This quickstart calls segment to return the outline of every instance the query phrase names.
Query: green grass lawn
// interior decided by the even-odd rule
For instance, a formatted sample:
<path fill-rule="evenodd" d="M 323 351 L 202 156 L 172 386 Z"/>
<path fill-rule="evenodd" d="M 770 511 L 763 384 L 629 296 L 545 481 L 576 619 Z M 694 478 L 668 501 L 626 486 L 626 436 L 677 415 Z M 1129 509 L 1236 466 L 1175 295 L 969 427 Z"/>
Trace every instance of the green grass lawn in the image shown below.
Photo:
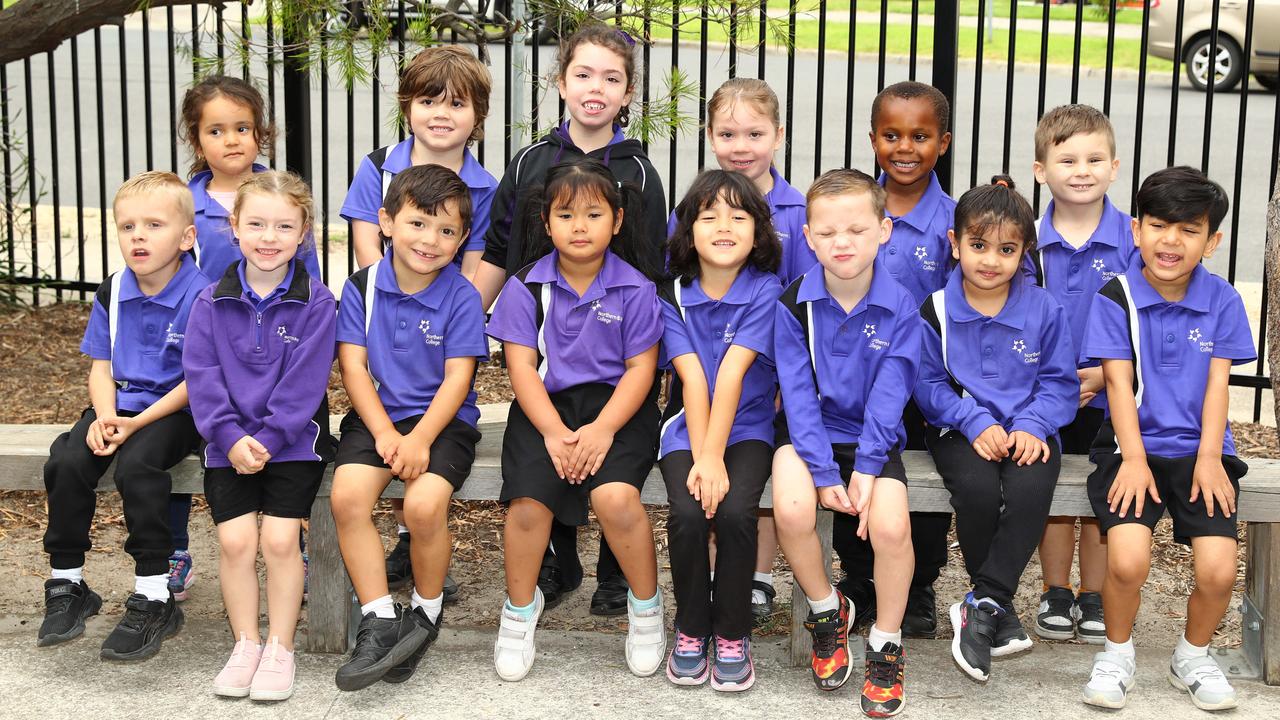
<path fill-rule="evenodd" d="M 1116 24 L 1141 24 L 1142 18 L 1141 8 L 1123 8 L 1117 7 Z M 1075 21 L 1076 5 L 1069 4 L 1050 6 L 1050 19 Z M 1018 12 L 1019 19 L 1043 17 L 1043 6 L 1039 4 L 1019 3 Z M 908 14 L 912 11 L 912 0 L 887 0 L 888 12 Z M 960 16 L 979 16 L 979 0 L 960 0 L 959 9 Z M 1011 4 L 1009 0 L 989 0 L 995 17 L 1009 17 Z M 1085 22 L 1106 22 L 1106 16 L 1087 3 L 1082 16 Z M 879 13 L 881 6 L 880 0 L 859 0 L 856 4 L 858 12 L 866 13 L 870 12 Z M 850 0 L 829 0 L 826 7 L 830 11 L 847 11 L 854 3 Z M 931 15 L 934 11 L 934 0 L 919 0 L 918 5 L 920 15 Z M 811 10 L 815 12 L 819 4 L 817 0 L 797 0 L 797 7 L 801 10 Z M 786 9 L 789 5 L 789 0 L 768 0 L 768 8 L 773 9 Z"/>

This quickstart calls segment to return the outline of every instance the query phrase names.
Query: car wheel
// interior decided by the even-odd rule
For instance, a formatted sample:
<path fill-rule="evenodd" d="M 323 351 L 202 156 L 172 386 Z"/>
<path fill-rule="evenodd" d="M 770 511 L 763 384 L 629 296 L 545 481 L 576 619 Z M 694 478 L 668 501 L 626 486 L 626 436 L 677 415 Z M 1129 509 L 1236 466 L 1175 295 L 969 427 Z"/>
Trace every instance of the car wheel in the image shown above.
<path fill-rule="evenodd" d="M 1243 54 L 1238 46 L 1230 37 L 1220 34 L 1217 41 L 1216 54 L 1211 63 L 1210 53 L 1214 50 L 1211 44 L 1211 37 L 1207 35 L 1199 37 L 1190 44 L 1185 54 L 1186 74 L 1193 87 L 1199 90 L 1205 90 L 1208 86 L 1212 74 L 1215 92 L 1230 90 L 1239 82 L 1242 76 L 1244 63 Z"/>
<path fill-rule="evenodd" d="M 1262 74 L 1253 76 L 1259 85 L 1268 90 L 1275 91 L 1280 87 L 1280 75 L 1260 75 Z"/>

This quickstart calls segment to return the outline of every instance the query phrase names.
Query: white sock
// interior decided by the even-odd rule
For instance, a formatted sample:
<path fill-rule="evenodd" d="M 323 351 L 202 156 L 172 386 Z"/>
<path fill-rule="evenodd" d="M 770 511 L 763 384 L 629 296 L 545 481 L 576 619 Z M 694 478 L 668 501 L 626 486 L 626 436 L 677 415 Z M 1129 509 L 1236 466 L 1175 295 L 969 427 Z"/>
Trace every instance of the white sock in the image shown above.
<path fill-rule="evenodd" d="M 810 607 L 811 612 L 817 614 L 828 612 L 839 609 L 840 605 L 838 596 L 834 587 L 831 585 L 829 595 L 824 598 L 816 600 L 811 598 L 806 598 Z"/>
<path fill-rule="evenodd" d="M 83 566 L 69 569 L 59 569 L 55 568 L 51 569 L 51 578 L 56 580 L 61 579 L 69 580 L 74 583 L 79 583 L 83 582 Z"/>
<path fill-rule="evenodd" d="M 395 618 L 395 610 L 394 603 L 390 594 L 372 600 L 368 603 L 361 606 L 361 616 L 366 615 L 371 612 L 377 617 L 383 619 L 391 619 Z"/>
<path fill-rule="evenodd" d="M 883 652 L 885 646 L 891 643 L 900 646 L 902 645 L 902 635 L 900 630 L 894 633 L 888 633 L 880 630 L 877 625 L 873 624 L 868 633 L 868 643 L 872 650 L 876 652 Z"/>
<path fill-rule="evenodd" d="M 1198 657 L 1202 657 L 1208 655 L 1208 645 L 1202 646 L 1197 646 L 1192 644 L 1186 639 L 1185 635 L 1180 637 L 1173 656 L 1174 662 L 1179 664 Z"/>
<path fill-rule="evenodd" d="M 442 611 L 443 599 L 443 592 L 434 598 L 427 599 L 422 597 L 418 592 L 415 587 L 411 596 L 411 607 L 415 609 L 421 607 L 431 622 L 436 623 Z"/>
<path fill-rule="evenodd" d="M 402 524 L 397 524 L 397 533 L 400 535 L 405 535 L 409 534 L 409 530 L 406 526 Z"/>
<path fill-rule="evenodd" d="M 1108 639 L 1104 643 L 1104 651 L 1120 654 L 1132 658 L 1136 658 L 1136 650 L 1132 638 L 1122 643 L 1116 643 Z"/>
<path fill-rule="evenodd" d="M 168 589 L 168 573 L 149 576 L 135 576 L 135 593 L 144 595 L 148 600 L 157 601 L 167 601 L 171 595 Z"/>
<path fill-rule="evenodd" d="M 766 573 L 758 572 L 754 572 L 753 576 L 753 580 L 767 584 L 772 585 L 773 577 L 771 572 Z"/>

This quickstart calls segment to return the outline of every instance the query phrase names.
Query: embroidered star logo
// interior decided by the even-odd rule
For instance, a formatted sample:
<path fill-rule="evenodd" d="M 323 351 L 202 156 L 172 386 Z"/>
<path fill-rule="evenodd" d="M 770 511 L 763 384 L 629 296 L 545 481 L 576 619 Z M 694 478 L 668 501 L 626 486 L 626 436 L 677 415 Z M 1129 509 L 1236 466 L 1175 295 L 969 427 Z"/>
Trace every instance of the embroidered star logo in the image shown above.
<path fill-rule="evenodd" d="M 430 330 L 430 321 L 425 319 L 420 322 L 418 327 L 420 331 L 425 334 Z"/>
<path fill-rule="evenodd" d="M 1188 339 L 1193 342 L 1198 342 L 1202 335 L 1200 330 L 1198 327 L 1191 330 L 1188 336 Z"/>
<path fill-rule="evenodd" d="M 284 337 L 287 333 L 286 326 L 282 324 L 277 329 L 277 336 Z"/>
<path fill-rule="evenodd" d="M 593 301 L 590 307 L 591 311 L 599 311 L 601 306 L 601 300 L 598 299 Z"/>
<path fill-rule="evenodd" d="M 923 260 L 927 258 L 928 254 L 927 248 L 923 246 L 917 246 L 914 253 L 915 257 L 919 260 Z"/>
<path fill-rule="evenodd" d="M 1105 265 L 1104 261 L 1100 258 L 1094 260 L 1092 264 L 1092 268 L 1096 271 L 1101 272 L 1105 269 Z"/>
<path fill-rule="evenodd" d="M 1012 346 L 1012 350 L 1016 352 L 1021 353 L 1025 350 L 1025 342 L 1020 339 L 1015 340 Z"/>
<path fill-rule="evenodd" d="M 872 337 L 876 335 L 876 326 L 873 324 L 864 324 L 863 334 L 867 337 Z"/>

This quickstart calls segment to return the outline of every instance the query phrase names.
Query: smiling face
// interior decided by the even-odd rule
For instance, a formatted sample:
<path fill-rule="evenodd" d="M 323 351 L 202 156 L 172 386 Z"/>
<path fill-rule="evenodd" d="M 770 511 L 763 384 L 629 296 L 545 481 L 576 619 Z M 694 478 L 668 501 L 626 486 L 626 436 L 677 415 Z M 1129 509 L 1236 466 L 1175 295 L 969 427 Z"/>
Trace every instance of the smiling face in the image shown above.
<path fill-rule="evenodd" d="M 632 97 L 631 79 L 627 76 L 624 59 L 611 49 L 585 41 L 576 48 L 558 83 L 558 88 L 572 121 L 588 132 L 611 127 L 622 108 L 630 104 Z"/>
<path fill-rule="evenodd" d="M 770 117 L 755 110 L 749 103 L 738 101 L 713 114 L 707 131 L 712 151 L 721 169 L 743 174 L 766 193 L 773 186 L 770 171 L 775 153 L 780 149 L 784 139 L 783 129 L 776 126 Z"/>
<path fill-rule="evenodd" d="M 561 257 L 579 263 L 586 264 L 602 257 L 608 249 L 613 237 L 621 228 L 623 212 L 620 208 L 615 212 L 604 198 L 590 191 L 583 191 L 570 198 L 557 197 L 551 204 L 549 215 L 545 219 L 546 229 Z"/>
<path fill-rule="evenodd" d="M 1132 226 L 1135 244 L 1139 250 L 1144 264 L 1143 273 L 1150 284 L 1164 295 L 1166 291 L 1172 291 L 1178 296 L 1190 281 L 1191 274 L 1204 258 L 1211 257 L 1218 247 L 1222 238 L 1222 231 L 1210 232 L 1208 216 L 1180 222 L 1172 222 L 1149 215 L 1134 219 Z"/>
<path fill-rule="evenodd" d="M 255 137 L 254 115 L 252 109 L 225 96 L 218 95 L 205 103 L 201 111 L 198 133 L 200 152 L 215 175 L 238 179 L 252 172 L 252 165 L 258 154 L 258 144 Z"/>
<path fill-rule="evenodd" d="M 270 273 L 286 266 L 295 255 L 305 239 L 307 230 L 303 210 L 284 196 L 251 191 L 245 195 L 239 207 L 239 214 L 231 218 L 238 243 L 247 263 L 263 273 Z"/>
<path fill-rule="evenodd" d="M 841 280 L 853 280 L 864 276 L 872 267 L 880 245 L 888 241 L 892 230 L 892 221 L 876 214 L 870 193 L 862 192 L 820 196 L 810 200 L 804 232 L 809 245 L 826 271 Z"/>
<path fill-rule="evenodd" d="M 408 124 L 416 142 L 434 153 L 446 153 L 456 151 L 466 145 L 476 126 L 476 112 L 469 99 L 461 95 L 447 91 L 436 97 L 421 96 L 414 98 L 408 112 Z"/>
<path fill-rule="evenodd" d="M 695 218 L 691 230 L 694 247 L 704 272 L 709 268 L 728 270 L 736 270 L 742 267 L 754 247 L 755 231 L 755 221 L 746 210 L 731 206 L 721 194 L 711 206 L 702 209 Z"/>
<path fill-rule="evenodd" d="M 1033 169 L 1037 181 L 1048 186 L 1056 203 L 1079 205 L 1088 205 L 1102 201 L 1111 184 L 1116 180 L 1120 161 L 1113 157 L 1110 148 L 1109 136 L 1102 132 L 1072 135 L 1063 142 L 1048 148 L 1043 163 L 1039 161 L 1034 162 Z"/>
<path fill-rule="evenodd" d="M 165 283 L 180 266 L 182 253 L 194 246 L 196 230 L 189 217 L 185 219 L 176 201 L 159 194 L 138 194 L 118 198 L 114 205 L 114 214 L 119 246 L 126 264 L 144 287 L 153 278 L 163 278 Z"/>
<path fill-rule="evenodd" d="M 932 102 L 926 97 L 903 98 L 891 97 L 883 100 L 871 132 L 871 141 L 877 162 L 888 177 L 887 190 L 892 186 L 903 188 L 913 187 L 922 182 L 927 183 L 939 157 L 947 151 L 951 138 L 950 133 L 941 128 Z"/>
<path fill-rule="evenodd" d="M 425 276 L 433 276 L 450 263 L 466 238 L 463 220 L 456 201 L 451 198 L 436 208 L 434 215 L 417 206 L 410 200 L 406 200 L 393 218 L 384 208 L 379 210 L 380 227 L 383 234 L 391 239 L 394 260 L 401 263 L 413 273 Z"/>
<path fill-rule="evenodd" d="M 957 238 L 954 231 L 949 231 L 948 236 L 951 242 L 953 258 L 958 260 L 966 287 L 986 292 L 996 291 L 1010 283 L 1018 271 L 1023 256 L 1024 244 L 1021 235 L 1012 223 L 987 223 L 985 228 L 969 227 Z"/>

